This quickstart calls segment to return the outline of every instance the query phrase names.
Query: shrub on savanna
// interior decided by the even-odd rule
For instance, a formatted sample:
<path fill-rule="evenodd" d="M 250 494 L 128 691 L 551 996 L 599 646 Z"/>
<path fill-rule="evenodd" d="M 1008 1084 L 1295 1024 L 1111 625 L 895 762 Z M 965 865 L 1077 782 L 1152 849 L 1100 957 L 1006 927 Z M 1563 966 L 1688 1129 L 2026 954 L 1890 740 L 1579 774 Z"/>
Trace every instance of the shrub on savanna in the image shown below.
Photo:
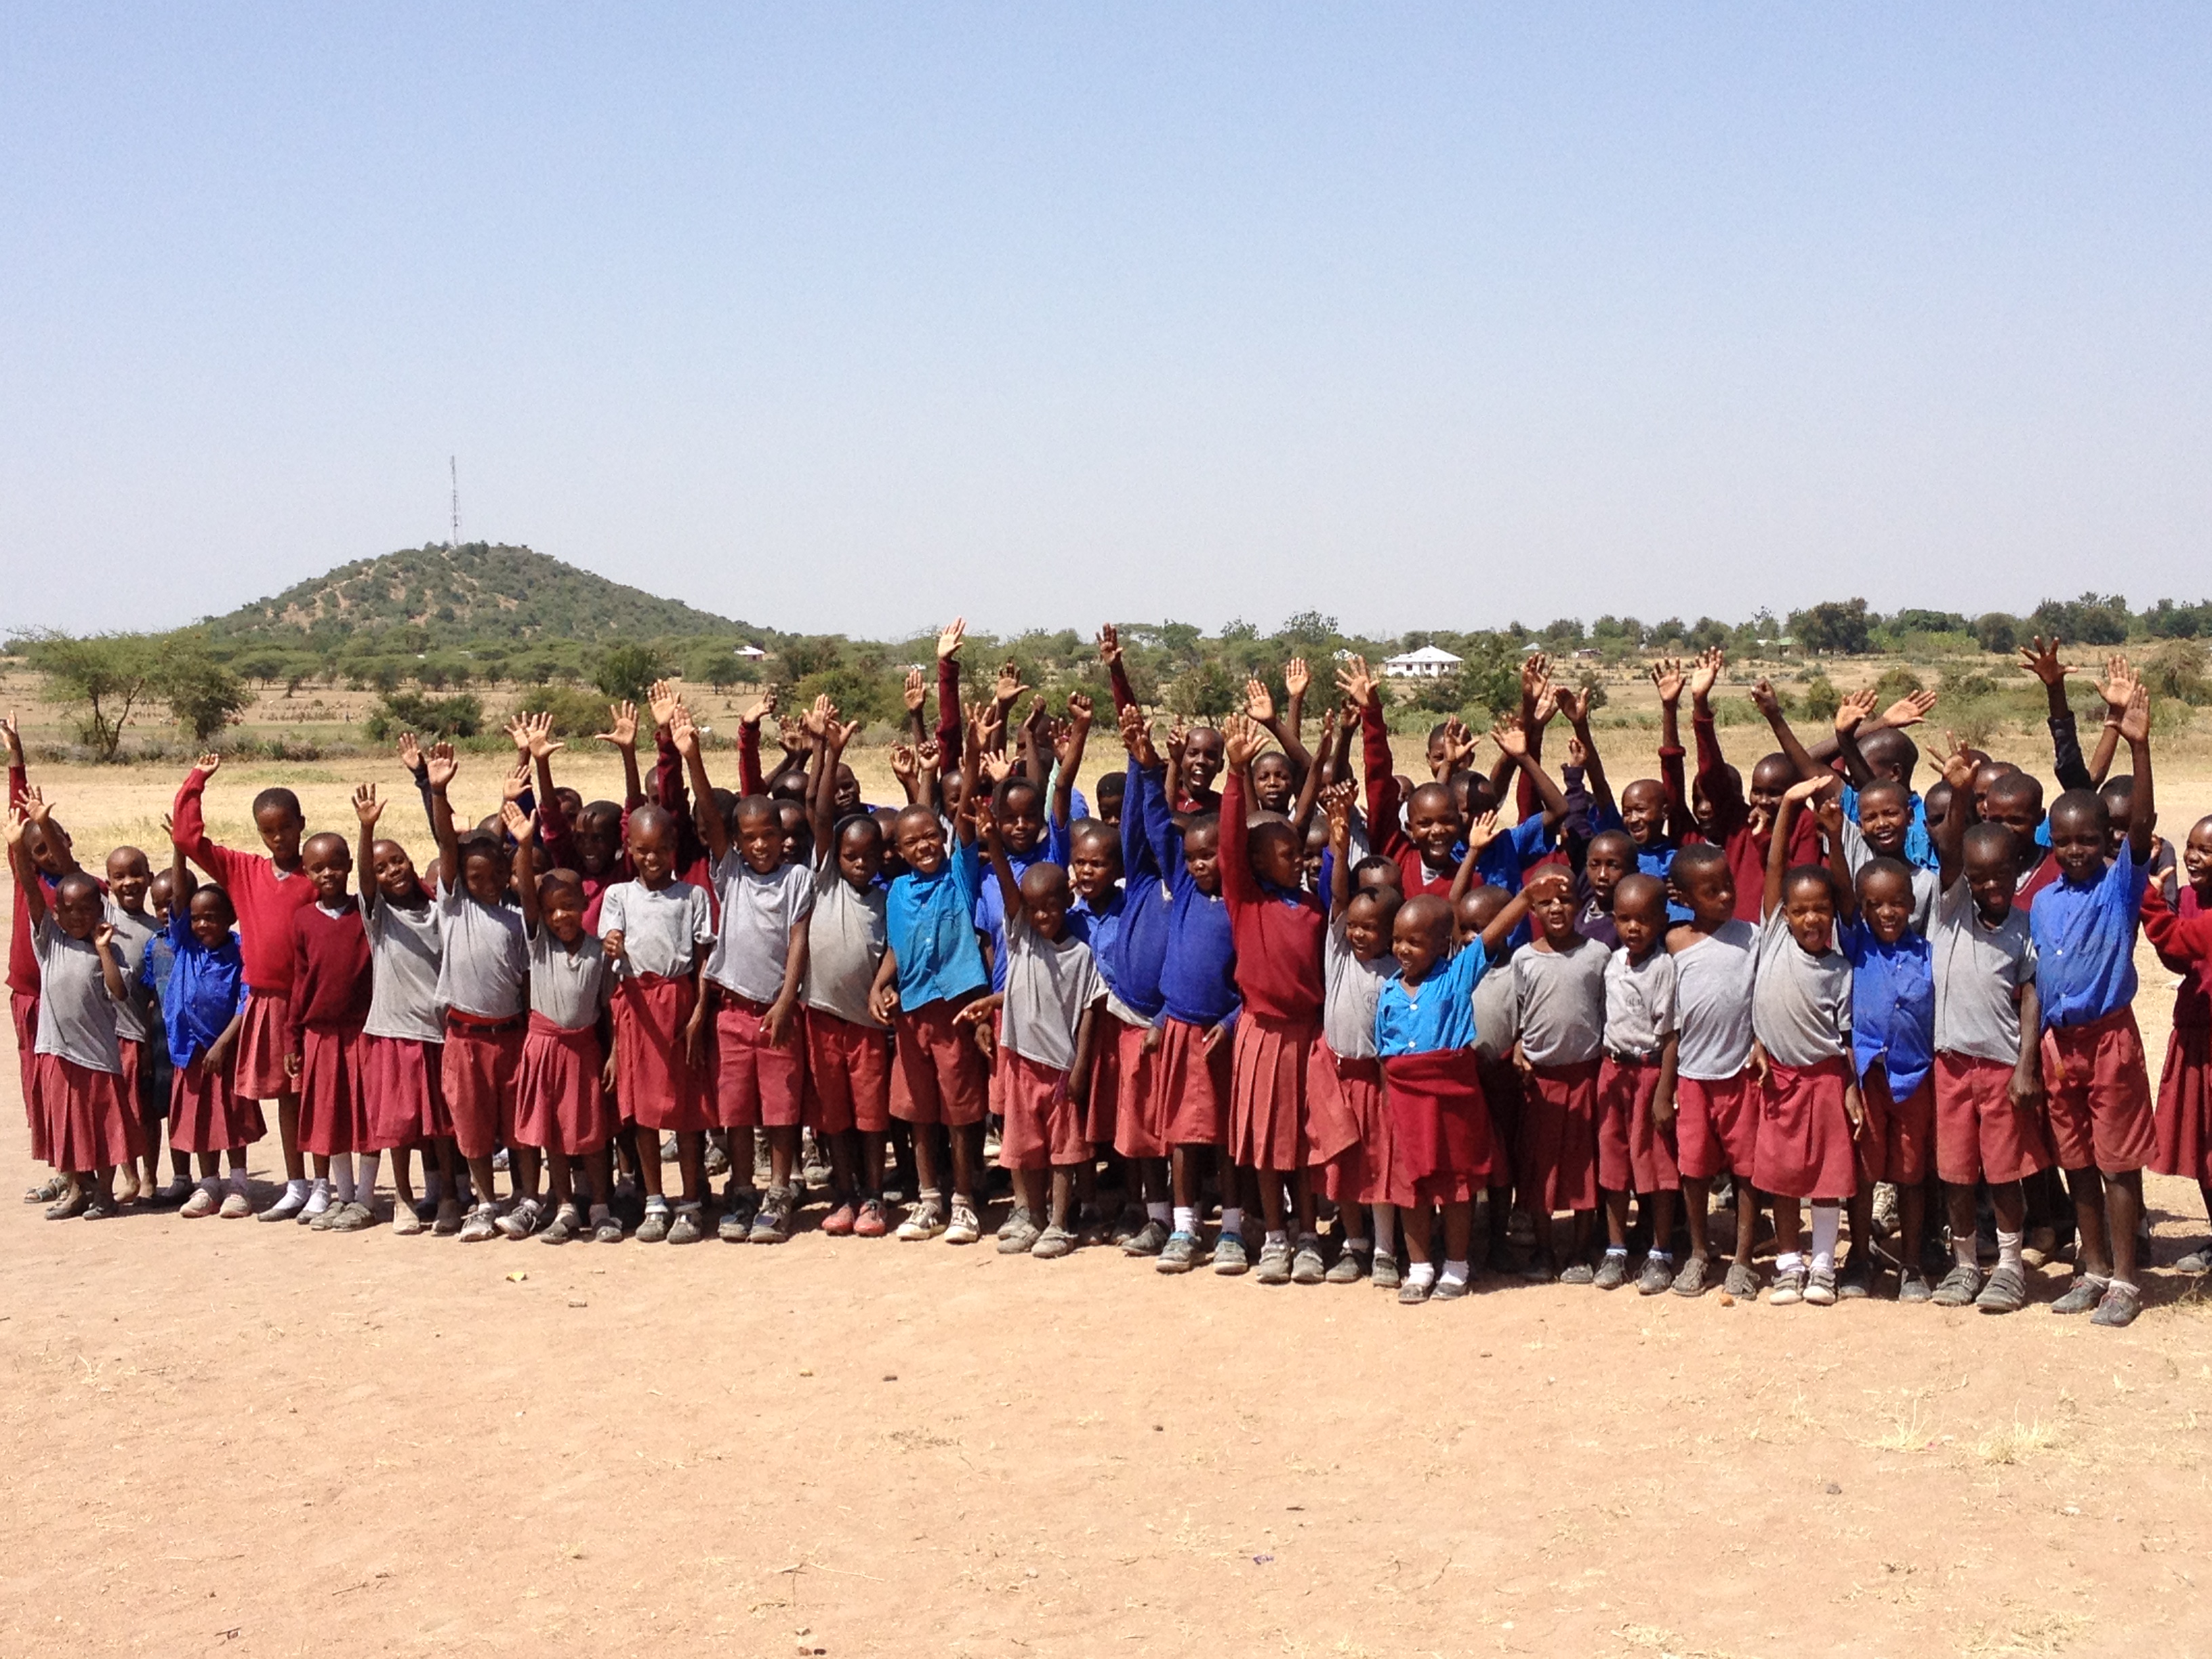
<path fill-rule="evenodd" d="M 533 688 L 518 697 L 510 711 L 511 715 L 550 714 L 553 734 L 566 743 L 574 746 L 608 729 L 612 713 L 609 698 L 569 685 Z"/>
<path fill-rule="evenodd" d="M 653 646 L 636 642 L 617 642 L 601 653 L 592 669 L 592 681 L 608 699 L 644 704 L 652 684 L 671 674 L 674 667 L 663 652 Z"/>
<path fill-rule="evenodd" d="M 803 714 L 819 696 L 827 696 L 838 709 L 842 720 L 865 724 L 895 723 L 903 717 L 902 678 L 881 670 L 872 672 L 855 666 L 837 666 L 807 675 L 793 688 L 786 712 Z M 1009 719 L 1019 719 L 1025 708 L 1011 712 Z"/>
<path fill-rule="evenodd" d="M 2208 678 L 2208 652 L 2205 645 L 2193 638 L 2176 639 L 2153 652 L 2140 668 L 2141 677 L 2154 696 L 2172 698 L 2193 706 L 2212 705 L 2212 678 Z"/>
<path fill-rule="evenodd" d="M 386 692 L 364 724 L 364 733 L 374 741 L 385 742 L 410 730 L 422 738 L 465 738 L 477 736 L 484 721 L 481 700 L 471 693 L 434 697 L 420 692 Z"/>
<path fill-rule="evenodd" d="M 93 758 L 104 762 L 117 759 L 125 727 L 146 698 L 162 699 L 195 740 L 205 744 L 252 701 L 243 680 L 212 658 L 197 635 L 111 635 L 78 638 L 54 633 L 27 641 L 26 653 L 30 665 L 46 677 L 42 694 L 47 701 L 80 708 L 77 735 Z"/>
<path fill-rule="evenodd" d="M 1825 673 L 1815 673 L 1804 683 L 1803 709 L 1809 720 L 1832 721 L 1840 705 L 1840 692 Z"/>

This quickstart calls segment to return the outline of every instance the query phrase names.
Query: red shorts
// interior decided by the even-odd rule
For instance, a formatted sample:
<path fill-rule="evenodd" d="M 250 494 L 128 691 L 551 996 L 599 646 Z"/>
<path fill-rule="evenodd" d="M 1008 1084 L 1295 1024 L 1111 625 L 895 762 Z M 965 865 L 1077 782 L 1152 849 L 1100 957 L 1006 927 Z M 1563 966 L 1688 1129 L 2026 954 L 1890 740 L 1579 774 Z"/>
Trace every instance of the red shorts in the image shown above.
<path fill-rule="evenodd" d="M 234 1046 L 232 1086 L 242 1096 L 257 1101 L 289 1097 L 295 1087 L 283 1064 L 291 1049 L 289 996 L 283 993 L 266 993 L 249 988 L 241 1028 Z"/>
<path fill-rule="evenodd" d="M 2060 1165 L 2070 1171 L 2094 1167 L 2106 1175 L 2140 1170 L 2150 1162 L 2156 1150 L 2149 1083 L 2139 1030 L 2130 1006 L 2084 1025 L 2048 1029 L 2042 1036 L 2042 1058 L 2050 1135 Z"/>
<path fill-rule="evenodd" d="M 1490 1177 L 1493 1192 L 1510 1192 L 1521 1129 L 1526 1092 L 1521 1071 L 1510 1057 L 1492 1058 L 1479 1054 L 1477 1066 L 1491 1130 L 1492 1153 Z"/>
<path fill-rule="evenodd" d="M 50 1163 L 59 1170 L 80 1174 L 129 1164 L 143 1151 L 143 1130 L 137 1111 L 125 1109 L 118 1073 L 93 1069 L 51 1054 L 36 1056 L 37 1081 L 52 1139 Z"/>
<path fill-rule="evenodd" d="M 1005 1121 L 998 1163 L 1007 1170 L 1040 1170 L 1048 1166 L 1070 1167 L 1089 1161 L 1092 1151 L 1083 1133 L 1082 1114 L 1068 1093 L 1068 1073 L 1018 1055 L 1002 1045 L 998 1049 L 994 1069 Z"/>
<path fill-rule="evenodd" d="M 890 1100 L 890 1115 L 911 1124 L 963 1127 L 982 1122 L 987 1112 L 988 1090 L 986 1061 L 967 1031 L 955 1022 L 958 1006 L 942 999 L 897 1016 Z"/>
<path fill-rule="evenodd" d="M 1344 1059 L 1323 1051 L 1334 1071 L 1337 1088 L 1357 1132 L 1355 1139 L 1329 1167 L 1326 1188 L 1333 1202 L 1369 1205 L 1385 1202 L 1390 1164 L 1391 1141 L 1389 1114 L 1385 1107 L 1382 1062 L 1376 1058 Z"/>
<path fill-rule="evenodd" d="M 1759 1107 L 1753 1097 L 1753 1080 L 1747 1070 L 1723 1081 L 1678 1078 L 1676 1129 L 1680 1174 L 1686 1179 L 1710 1180 L 1725 1172 L 1749 1177 L 1755 1160 L 1759 1128 Z"/>
<path fill-rule="evenodd" d="M 890 1034 L 884 1029 L 854 1023 L 818 1009 L 808 1009 L 805 1018 L 807 1087 L 803 1110 L 804 1121 L 820 1133 L 840 1133 L 853 1131 L 881 1134 L 890 1127 Z"/>
<path fill-rule="evenodd" d="M 33 1161 L 51 1164 L 50 1137 L 37 1086 L 36 1039 L 40 1003 L 39 994 L 10 991 L 10 1009 L 17 1046 L 22 1092 Z"/>
<path fill-rule="evenodd" d="M 265 1137 L 266 1126 L 258 1101 L 239 1097 L 230 1085 L 228 1068 L 210 1070 L 203 1054 L 186 1066 L 173 1068 L 169 1117 L 169 1135 L 172 1150 L 210 1154 L 242 1148 Z"/>
<path fill-rule="evenodd" d="M 501 1023 L 479 1023 L 457 1012 L 448 1012 L 441 1059 L 441 1086 L 458 1150 L 466 1158 L 489 1158 L 500 1145 L 513 1142 L 514 1085 L 524 1036 L 520 1018 Z"/>
<path fill-rule="evenodd" d="M 1224 1036 L 1207 1052 L 1205 1041 L 1212 1029 L 1164 1017 L 1160 1024 L 1161 1039 L 1155 1057 L 1157 1082 L 1166 1107 L 1165 1139 L 1169 1146 L 1215 1145 L 1227 1147 L 1231 1039 Z"/>
<path fill-rule="evenodd" d="M 1159 1036 L 1156 1026 L 1128 1024 L 1115 1018 L 1099 1022 L 1093 1042 L 1098 1054 L 1098 1074 L 1092 1085 L 1096 1096 L 1110 1069 L 1113 1082 L 1112 1141 L 1115 1150 L 1125 1158 L 1161 1158 L 1167 1156 L 1167 1097 L 1161 1085 L 1158 1061 Z M 1092 1111 L 1095 1122 L 1100 1109 L 1094 1102 Z"/>
<path fill-rule="evenodd" d="M 1528 1073 L 1514 1160 L 1516 1200 L 1531 1217 L 1547 1217 L 1557 1210 L 1594 1211 L 1599 1203 L 1595 1120 L 1600 1061 L 1594 1060 L 1571 1065 L 1532 1067 Z"/>
<path fill-rule="evenodd" d="M 2018 1181 L 2051 1167 L 2053 1158 L 2039 1113 L 2014 1105 L 2008 1093 L 2014 1063 L 1951 1054 L 1938 1054 L 1934 1066 L 1936 1173 L 1946 1183 L 1964 1186 L 1986 1180 L 1995 1185 Z"/>
<path fill-rule="evenodd" d="M 360 1145 L 362 1151 L 384 1152 L 453 1135 L 453 1124 L 445 1105 L 442 1081 L 442 1042 L 365 1035 L 362 1039 L 368 1115 L 368 1132 Z"/>
<path fill-rule="evenodd" d="M 1771 1064 L 1770 1079 L 1754 1090 L 1758 1114 L 1757 1142 L 1751 1177 L 1755 1188 L 1778 1196 L 1814 1200 L 1841 1200 L 1855 1195 L 1858 1182 L 1856 1158 L 1844 1097 L 1853 1080 L 1850 1061 L 1838 1056 L 1806 1067 Z"/>
<path fill-rule="evenodd" d="M 1608 1191 L 1645 1194 L 1680 1189 L 1680 1176 L 1676 1157 L 1674 1125 L 1658 1126 L 1651 1112 L 1662 1067 L 1658 1060 L 1622 1062 L 1607 1056 L 1601 1065 L 1599 1079 L 1596 1127 L 1599 1186 Z"/>
<path fill-rule="evenodd" d="M 1932 1071 L 1903 1103 L 1893 1100 L 1885 1066 L 1876 1066 L 1862 1080 L 1862 1101 L 1865 1123 L 1856 1144 L 1856 1166 L 1862 1188 L 1883 1181 L 1900 1187 L 1921 1185 L 1927 1180 L 1935 1162 L 1936 1138 L 1935 1079 Z"/>
<path fill-rule="evenodd" d="M 763 1022 L 772 1005 L 745 998 L 725 988 L 716 991 L 712 1121 L 726 1128 L 797 1127 L 805 1116 L 806 1079 L 806 1015 L 795 1006 L 778 1042 L 768 1042 Z M 623 1098 L 625 1113 L 641 1123 L 647 1122 L 642 1101 L 633 1103 L 626 1076 Z M 702 1112 L 699 1121 L 655 1123 L 652 1127 L 682 1129 L 709 1127 Z"/>
<path fill-rule="evenodd" d="M 365 1059 L 359 1032 L 331 1031 L 305 1028 L 301 1034 L 301 1068 L 296 1082 L 300 1104 L 299 1145 L 303 1151 L 323 1156 L 349 1153 L 367 1142 L 368 1129 Z"/>
<path fill-rule="evenodd" d="M 2177 1025 L 2172 1029 L 2161 1074 L 2155 1112 L 2155 1150 L 2150 1167 L 2157 1172 L 2212 1184 L 2212 1030 L 2200 1024 Z"/>
<path fill-rule="evenodd" d="M 1469 1048 L 1390 1056 L 1382 1061 L 1386 1111 L 1390 1120 L 1391 1158 L 1385 1200 L 1401 1206 L 1468 1202 L 1486 1184 L 1495 1158 L 1475 1053 Z"/>
<path fill-rule="evenodd" d="M 603 1088 L 605 1058 L 596 1026 L 564 1029 L 535 1011 L 531 1015 L 516 1073 L 514 1134 L 516 1142 L 572 1158 L 595 1152 L 611 1143 L 619 1126 L 617 1115 Z"/>
<path fill-rule="evenodd" d="M 1322 1042 L 1320 1020 L 1285 1021 L 1247 1010 L 1239 1018 L 1231 1042 L 1229 1123 L 1231 1158 L 1240 1166 L 1277 1172 L 1327 1165 L 1355 1141 L 1358 1131 L 1336 1087 L 1334 1069 Z"/>

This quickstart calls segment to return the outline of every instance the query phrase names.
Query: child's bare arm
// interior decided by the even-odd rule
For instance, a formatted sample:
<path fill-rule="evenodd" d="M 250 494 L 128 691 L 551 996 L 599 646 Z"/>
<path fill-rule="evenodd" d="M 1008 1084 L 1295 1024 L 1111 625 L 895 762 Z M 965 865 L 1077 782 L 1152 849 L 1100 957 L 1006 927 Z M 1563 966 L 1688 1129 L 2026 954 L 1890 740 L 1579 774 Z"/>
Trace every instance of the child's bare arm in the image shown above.
<path fill-rule="evenodd" d="M 1796 769 L 1801 779 L 1829 775 L 1829 769 L 1814 758 L 1790 727 L 1770 682 L 1762 678 L 1750 693 L 1751 700 L 1773 731 L 1778 744 Z"/>
<path fill-rule="evenodd" d="M 763 1019 L 763 1033 L 772 1045 L 781 1045 L 790 1026 L 806 973 L 810 933 L 808 921 L 804 918 L 792 926 L 787 943 L 786 974 L 779 994 Z"/>
<path fill-rule="evenodd" d="M 1592 711 L 1590 692 L 1562 688 L 1554 694 L 1561 713 L 1568 719 L 1572 732 L 1583 752 L 1586 791 L 1609 814 L 1617 817 L 1617 806 L 1604 766 L 1589 724 Z"/>
<path fill-rule="evenodd" d="M 1098 1002 L 1094 1000 L 1085 1006 L 1079 1017 L 1075 1036 L 1073 1061 L 1069 1075 L 1067 1086 L 1070 1100 L 1078 1106 L 1087 1105 Z"/>
<path fill-rule="evenodd" d="M 1947 732 L 1949 753 L 1934 755 L 1951 790 L 1949 806 L 1934 830 L 1932 837 L 1939 857 L 1939 883 L 1947 892 L 1963 870 L 1963 845 L 1973 805 L 1972 789 L 1973 764 L 1965 743 Z"/>
<path fill-rule="evenodd" d="M 364 908 L 373 907 L 377 898 L 377 886 L 374 873 L 372 854 L 375 830 L 384 808 L 373 783 L 365 781 L 356 787 L 352 799 L 359 825 L 356 863 L 356 878 Z"/>
<path fill-rule="evenodd" d="M 1528 734 L 1518 726 L 1502 721 L 1491 733 L 1504 756 L 1532 783 L 1547 822 L 1556 823 L 1566 817 L 1570 807 L 1562 789 L 1530 752 Z"/>
<path fill-rule="evenodd" d="M 1455 875 L 1449 892 L 1450 901 L 1455 905 L 1475 882 L 1480 853 L 1502 832 L 1498 813 L 1493 811 L 1480 815 L 1468 827 L 1466 852 Z"/>
<path fill-rule="evenodd" d="M 2148 864 L 2153 850 L 2156 813 L 2152 771 L 2148 687 L 2137 683 L 2118 727 L 2118 735 L 2129 744 L 2132 757 L 2133 787 L 2129 838 L 2132 858 L 2138 867 Z"/>
<path fill-rule="evenodd" d="M 427 777 L 431 789 L 430 802 L 432 822 L 440 853 L 441 884 L 449 892 L 458 893 L 462 890 L 463 876 L 459 860 L 457 835 L 447 790 L 459 769 L 450 744 L 440 742 L 428 752 Z"/>
<path fill-rule="evenodd" d="M 1095 711 L 1092 699 L 1082 692 L 1071 693 L 1067 704 L 1073 726 L 1066 757 L 1060 761 L 1051 797 L 1049 823 L 1064 828 L 1070 822 L 1073 787 L 1079 775 Z"/>
<path fill-rule="evenodd" d="M 812 816 L 817 861 L 826 856 L 834 859 L 833 833 L 835 829 L 837 773 L 844 750 L 861 727 L 860 722 L 841 723 L 833 718 L 825 729 L 823 763 L 813 781 Z"/>
<path fill-rule="evenodd" d="M 897 964 L 895 948 L 887 947 L 879 963 L 869 993 L 870 1006 L 878 1018 L 888 1024 L 898 1011 L 897 979 Z"/>
<path fill-rule="evenodd" d="M 540 924 L 541 910 L 537 881 L 538 824 L 535 814 L 524 814 L 515 802 L 507 802 L 502 808 L 502 823 L 515 845 L 514 877 L 526 927 L 534 932 Z"/>
<path fill-rule="evenodd" d="M 980 810 L 989 810 L 976 799 L 976 789 L 981 773 L 981 753 L 988 747 L 995 748 L 1000 726 L 994 710 L 987 706 L 972 713 L 969 730 L 964 733 L 961 762 L 962 790 L 961 806 L 955 825 L 956 837 L 962 845 L 973 845 L 976 832 L 976 818 Z"/>
<path fill-rule="evenodd" d="M 1331 865 L 1329 902 L 1332 919 L 1341 915 L 1353 896 L 1354 884 L 1351 866 L 1350 813 L 1353 786 L 1347 781 L 1331 786 L 1323 794 L 1321 803 L 1328 816 Z"/>
<path fill-rule="evenodd" d="M 2107 708 L 2095 750 L 2086 769 L 2086 781 L 2075 782 L 2061 777 L 2062 787 L 2101 788 L 2116 756 L 2126 710 L 2140 682 L 2125 656 L 2114 655 L 2109 661 L 2106 678 L 2098 687 Z"/>
<path fill-rule="evenodd" d="M 1771 915 L 1781 907 L 1784 884 L 1788 866 L 1788 852 L 1792 819 L 1796 810 L 1826 780 L 1807 777 L 1792 785 L 1778 805 L 1775 819 L 1771 830 L 1761 912 L 1762 919 Z"/>
<path fill-rule="evenodd" d="M 636 757 L 637 711 L 635 703 L 625 701 L 610 705 L 610 730 L 595 734 L 596 739 L 616 747 L 622 758 L 625 781 L 625 811 L 634 810 L 646 801 Z"/>
<path fill-rule="evenodd" d="M 684 762 L 696 805 L 693 816 L 699 836 L 711 860 L 719 864 L 730 845 L 728 827 L 715 803 L 703 758 L 703 743 L 688 709 L 679 705 L 673 713 L 669 734 Z"/>
<path fill-rule="evenodd" d="M 1512 896 L 1480 936 L 1480 945 L 1489 956 L 1494 958 L 1528 914 L 1530 901 L 1528 890 L 1525 888 Z"/>
<path fill-rule="evenodd" d="M 2041 1068 L 2041 1029 L 2039 993 L 2033 976 L 2020 989 L 2017 1006 L 2021 1031 L 2020 1048 L 2014 1073 L 2008 1083 L 2008 1097 L 2016 1106 L 2026 1107 L 2039 1103 L 2044 1094 Z"/>
<path fill-rule="evenodd" d="M 988 808 L 981 813 L 981 834 L 985 853 L 999 890 L 1004 915 L 1011 921 L 1021 909 L 1021 900 L 1018 882 L 1006 853 L 996 811 Z"/>
<path fill-rule="evenodd" d="M 1652 1102 L 1652 1114 L 1655 1123 L 1662 1128 L 1673 1123 L 1675 1115 L 1679 1060 L 1679 1038 L 1677 1033 L 1668 1032 L 1662 1040 L 1660 1054 L 1660 1072 Z"/>
<path fill-rule="evenodd" d="M 1847 921 L 1856 917 L 1859 908 L 1854 878 L 1846 851 L 1840 787 L 1825 787 L 1829 780 L 1820 780 L 1824 786 L 1813 795 L 1811 807 L 1826 836 L 1828 867 L 1836 889 L 1838 915 Z"/>
<path fill-rule="evenodd" d="M 94 936 L 94 945 L 100 963 L 104 985 L 112 1001 L 119 1004 L 127 1000 L 129 994 L 116 949 L 116 933 L 112 925 L 104 921 L 96 926 Z"/>

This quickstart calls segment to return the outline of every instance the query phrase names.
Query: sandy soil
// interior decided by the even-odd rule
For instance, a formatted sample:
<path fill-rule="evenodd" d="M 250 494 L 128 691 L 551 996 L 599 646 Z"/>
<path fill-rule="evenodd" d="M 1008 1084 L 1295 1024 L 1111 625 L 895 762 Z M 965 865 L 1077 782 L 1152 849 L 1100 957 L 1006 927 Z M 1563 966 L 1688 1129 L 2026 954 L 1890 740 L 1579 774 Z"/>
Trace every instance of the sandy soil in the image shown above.
<path fill-rule="evenodd" d="M 798 1237 L 782 1249 L 483 1245 L 131 1213 L 108 1223 L 50 1224 L 14 1203 L 0 1217 L 0 1402 L 13 1451 L 0 1478 L 0 1649 L 9 1651 L 295 1654 L 338 1641 L 352 1650 L 796 1653 L 1523 1652 L 1550 1655 L 2176 1653 L 2203 1644 L 2199 1556 L 2212 1545 L 2212 1310 L 2168 1270 L 2153 1274 L 2145 1316 L 2118 1334 L 2032 1310 L 2006 1320 L 1878 1304 L 1795 1310 L 1519 1285 L 1413 1310 L 1367 1287 L 1269 1290 L 1202 1275 L 1173 1282 L 1103 1249 L 1052 1264 L 947 1247 Z M 126 833 L 152 843 L 170 774 L 52 769 L 46 773 L 88 856 Z M 2161 1261 L 2203 1231 L 2195 1192 L 2154 1179 Z M 0 1086 L 0 1183 L 32 1180 L 13 1066 Z M 289 768 L 317 823 L 335 820 L 352 769 Z M 278 775 L 243 768 L 218 786 L 217 831 L 239 833 L 248 788 Z M 2172 779 L 2167 823 L 2212 805 L 2212 776 Z M 2149 968 L 2142 1010 L 2160 1049 L 2170 976 Z"/>

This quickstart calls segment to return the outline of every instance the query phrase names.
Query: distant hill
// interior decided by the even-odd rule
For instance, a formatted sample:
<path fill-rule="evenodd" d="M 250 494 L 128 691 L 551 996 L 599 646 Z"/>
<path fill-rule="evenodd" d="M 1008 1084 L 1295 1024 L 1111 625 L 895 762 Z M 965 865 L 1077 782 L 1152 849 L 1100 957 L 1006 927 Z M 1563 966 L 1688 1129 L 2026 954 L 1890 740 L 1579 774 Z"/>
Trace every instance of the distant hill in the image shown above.
<path fill-rule="evenodd" d="M 768 632 L 621 584 L 524 547 L 477 543 L 453 548 L 434 544 L 352 562 L 201 624 L 215 638 L 289 643 L 405 628 L 421 629 L 428 646 L 454 644 L 495 635 L 514 639 L 674 638 L 737 635 L 769 639 Z"/>

